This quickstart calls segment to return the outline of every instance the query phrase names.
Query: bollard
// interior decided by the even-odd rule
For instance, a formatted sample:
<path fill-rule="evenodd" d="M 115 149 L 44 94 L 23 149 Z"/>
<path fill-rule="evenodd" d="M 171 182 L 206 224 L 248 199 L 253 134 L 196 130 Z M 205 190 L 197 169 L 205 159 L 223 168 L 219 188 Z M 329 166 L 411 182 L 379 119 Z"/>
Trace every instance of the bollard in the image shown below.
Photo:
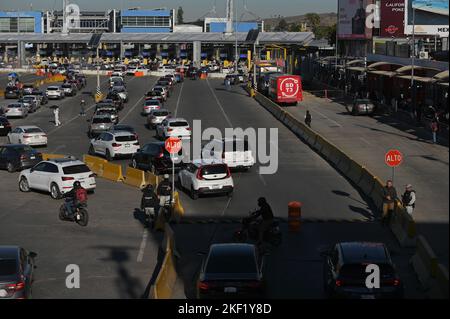
<path fill-rule="evenodd" d="M 290 202 L 288 205 L 288 224 L 289 232 L 299 232 L 301 224 L 302 207 L 302 203 L 300 202 Z"/>
<path fill-rule="evenodd" d="M 329 99 L 328 98 L 327 90 L 324 91 L 325 97 L 325 99 Z"/>

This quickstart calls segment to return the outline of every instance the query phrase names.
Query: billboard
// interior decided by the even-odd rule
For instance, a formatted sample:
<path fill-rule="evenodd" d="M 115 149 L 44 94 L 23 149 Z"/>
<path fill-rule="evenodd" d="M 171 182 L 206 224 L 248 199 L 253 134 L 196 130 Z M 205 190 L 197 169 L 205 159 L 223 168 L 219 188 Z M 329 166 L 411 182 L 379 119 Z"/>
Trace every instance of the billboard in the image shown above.
<path fill-rule="evenodd" d="M 381 18 L 380 23 L 380 35 L 383 37 L 393 37 L 398 38 L 404 36 L 404 19 L 405 15 L 404 11 L 405 5 L 405 0 L 384 0 L 380 2 L 380 14 Z"/>
<path fill-rule="evenodd" d="M 363 40 L 372 38 L 372 27 L 371 29 L 365 21 L 369 19 L 370 10 L 369 6 L 373 5 L 374 1 L 372 0 L 339 0 L 338 31 L 338 39 L 356 39 Z"/>
<path fill-rule="evenodd" d="M 409 35 L 413 33 L 413 27 L 414 23 L 413 20 L 415 20 L 415 34 L 433 36 L 437 35 L 441 37 L 448 37 L 449 31 L 449 0 L 405 0 L 405 34 Z"/>

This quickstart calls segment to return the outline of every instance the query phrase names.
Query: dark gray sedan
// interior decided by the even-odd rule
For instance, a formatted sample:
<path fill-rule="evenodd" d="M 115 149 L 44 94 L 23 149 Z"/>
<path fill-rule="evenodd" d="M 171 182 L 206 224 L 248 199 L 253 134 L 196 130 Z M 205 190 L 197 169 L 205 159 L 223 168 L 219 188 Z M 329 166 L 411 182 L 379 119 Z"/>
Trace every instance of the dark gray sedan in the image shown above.
<path fill-rule="evenodd" d="M 375 106 L 373 102 L 367 99 L 356 99 L 353 104 L 351 109 L 350 112 L 352 115 L 369 115 L 373 114 L 375 110 Z"/>

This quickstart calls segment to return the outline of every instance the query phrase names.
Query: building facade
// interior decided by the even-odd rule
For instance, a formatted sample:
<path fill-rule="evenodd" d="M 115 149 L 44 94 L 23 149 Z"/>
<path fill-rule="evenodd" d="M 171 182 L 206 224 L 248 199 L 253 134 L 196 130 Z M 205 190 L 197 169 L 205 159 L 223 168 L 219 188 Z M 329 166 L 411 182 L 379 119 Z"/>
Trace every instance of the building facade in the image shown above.
<path fill-rule="evenodd" d="M 120 24 L 119 28 L 121 33 L 167 33 L 172 32 L 175 24 L 175 10 L 159 9 L 154 10 L 123 10 L 120 14 Z"/>
<path fill-rule="evenodd" d="M 35 11 L 17 11 L 15 12 L 0 12 L 0 33 L 43 33 L 42 13 Z"/>

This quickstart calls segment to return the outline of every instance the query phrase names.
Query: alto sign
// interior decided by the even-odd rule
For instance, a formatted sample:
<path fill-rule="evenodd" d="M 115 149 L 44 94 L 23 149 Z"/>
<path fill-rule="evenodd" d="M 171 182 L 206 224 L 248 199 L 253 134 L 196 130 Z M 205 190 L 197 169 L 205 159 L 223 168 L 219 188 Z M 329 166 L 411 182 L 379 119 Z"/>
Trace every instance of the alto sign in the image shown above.
<path fill-rule="evenodd" d="M 397 167 L 401 165 L 403 161 L 403 157 L 402 153 L 398 150 L 391 150 L 385 154 L 385 162 L 388 166 L 393 168 Z"/>
<path fill-rule="evenodd" d="M 171 154 L 177 154 L 182 148 L 182 140 L 176 137 L 169 137 L 165 142 L 165 149 Z"/>

